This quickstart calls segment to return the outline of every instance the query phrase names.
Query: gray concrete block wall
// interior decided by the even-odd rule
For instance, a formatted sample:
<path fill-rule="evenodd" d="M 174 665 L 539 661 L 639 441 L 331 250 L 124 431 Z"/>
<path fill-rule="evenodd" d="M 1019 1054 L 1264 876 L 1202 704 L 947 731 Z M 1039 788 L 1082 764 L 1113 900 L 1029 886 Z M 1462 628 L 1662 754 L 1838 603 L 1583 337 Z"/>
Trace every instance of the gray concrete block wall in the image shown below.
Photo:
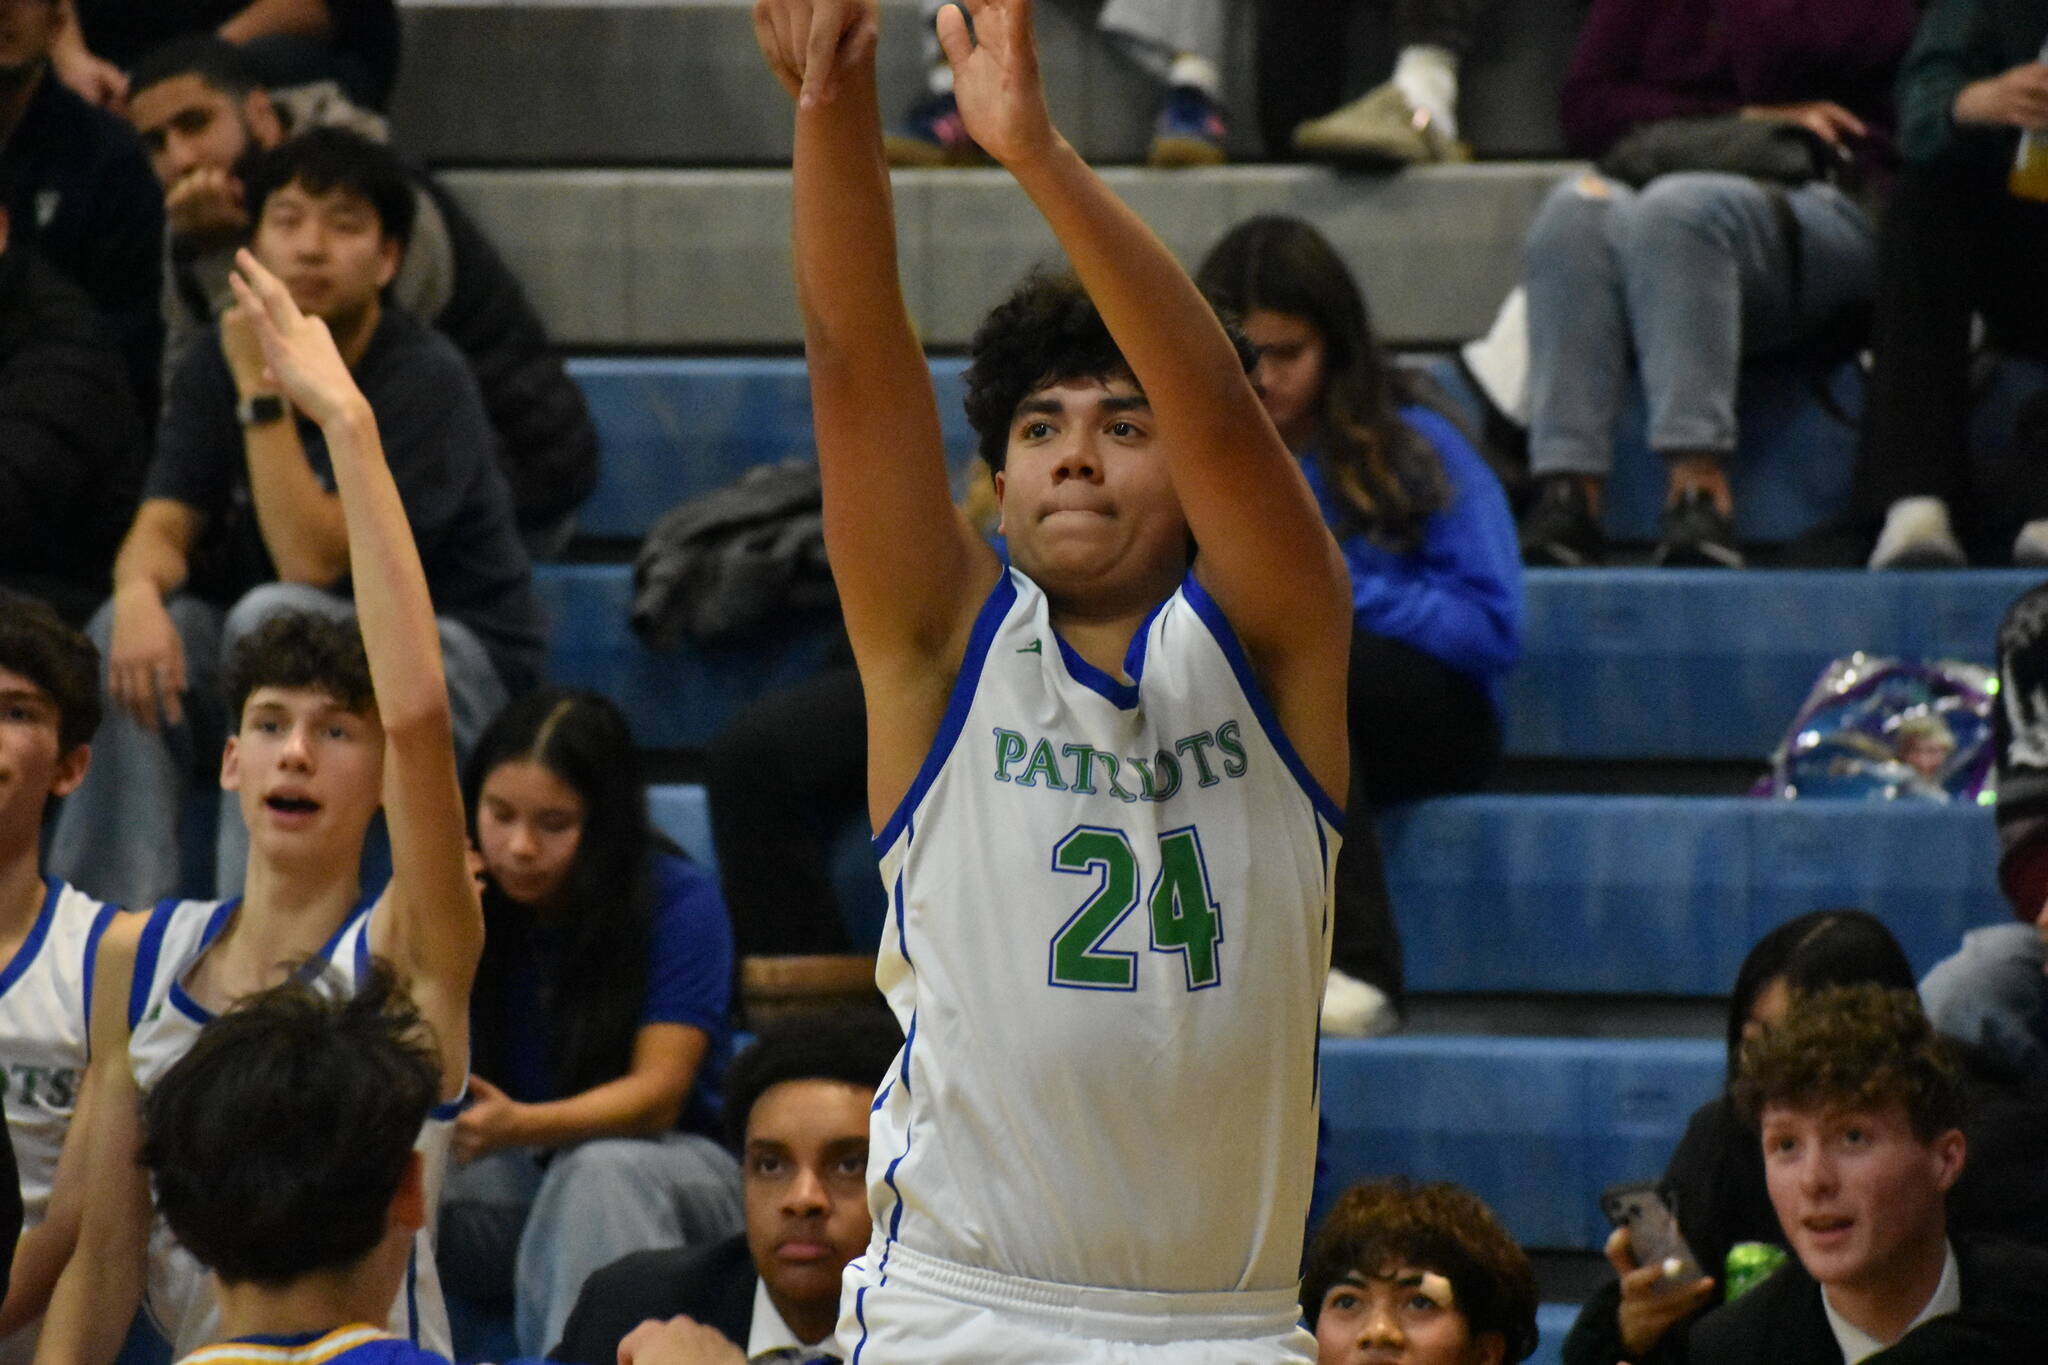
<path fill-rule="evenodd" d="M 445 176 L 517 270 L 560 343 L 573 349 L 700 350 L 795 347 L 802 338 L 788 262 L 789 188 L 786 171 L 465 171 Z M 1198 175 L 1114 168 L 1107 178 L 1191 269 L 1230 225 L 1255 213 L 1295 213 L 1330 235 L 1364 284 L 1382 337 L 1390 345 L 1414 347 L 1459 341 L 1483 331 L 1504 295 L 1520 277 L 1521 239 L 1543 197 L 1569 164 L 1522 163 L 1436 168 L 1393 176 L 1354 176 L 1301 167 L 1236 166 Z M 1050 232 L 1005 173 L 992 171 L 898 172 L 894 178 L 900 263 L 906 300 L 928 346 L 964 347 L 981 316 L 1030 268 L 1059 260 Z"/>
<path fill-rule="evenodd" d="M 401 0 L 407 51 L 391 115 L 400 145 L 432 165 L 622 167 L 786 164 L 790 141 L 790 108 L 758 57 L 746 0 Z M 1463 128 L 1484 157 L 1558 155 L 1556 92 L 1586 0 L 1490 0 L 1464 81 Z M 1127 164 L 1142 160 L 1159 99 L 1157 87 L 1114 54 L 1093 31 L 1094 0 L 1041 5 L 1041 43 L 1053 113 L 1083 153 L 1099 163 Z M 884 0 L 885 23 L 877 70 L 887 117 L 893 119 L 921 88 L 923 58 L 916 0 Z M 1361 91 L 1386 76 L 1392 57 L 1390 0 L 1361 0 L 1345 41 L 1352 52 L 1352 84 Z M 1262 160 L 1252 102 L 1249 8 L 1243 8 L 1226 81 L 1234 159 Z"/>

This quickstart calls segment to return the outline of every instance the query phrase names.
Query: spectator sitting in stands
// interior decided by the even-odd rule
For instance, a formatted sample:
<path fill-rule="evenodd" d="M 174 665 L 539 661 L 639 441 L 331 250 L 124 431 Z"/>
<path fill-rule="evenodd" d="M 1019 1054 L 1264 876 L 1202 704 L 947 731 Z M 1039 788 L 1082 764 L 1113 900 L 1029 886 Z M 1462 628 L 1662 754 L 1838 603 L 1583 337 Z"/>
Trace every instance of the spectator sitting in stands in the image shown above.
<path fill-rule="evenodd" d="M 597 694 L 548 688 L 515 701 L 488 727 L 465 770 L 464 789 L 485 889 L 486 947 L 473 994 L 471 1103 L 457 1121 L 454 1151 L 459 1163 L 444 1192 L 439 1256 L 449 1291 L 485 1303 L 513 1299 L 521 1353 L 536 1357 L 556 1340 L 582 1283 L 592 1272 L 630 1251 L 679 1245 L 696 1249 L 721 1241 L 742 1223 L 739 1170 L 715 1140 L 718 1084 L 730 1047 L 730 1002 L 735 970 L 729 923 L 715 880 L 651 832 L 634 738 L 616 706 Z"/>
<path fill-rule="evenodd" d="M 2048 359 L 2048 269 L 2038 248 L 2048 237 L 2048 193 L 2017 194 L 2008 185 L 2020 130 L 2048 129 L 2048 66 L 2039 57 L 2048 34 L 2048 4 L 2040 0 L 1939 0 L 1927 7 L 1900 79 L 1900 147 L 1906 161 L 1879 233 L 1874 342 L 1857 497 L 1866 529 L 1883 521 L 1869 567 L 1960 567 L 1969 558 L 2048 566 L 2048 472 L 2038 459 L 2012 462 L 2016 486 L 1971 490 L 1968 439 L 1972 311 L 1981 311 L 1992 346 Z M 1963 512 L 1963 538 L 1950 519 Z"/>
<path fill-rule="evenodd" d="M 14 0 L 0 7 L 0 208 L 8 213 L 12 238 L 38 247 L 48 261 L 88 295 L 123 355 L 138 409 L 153 413 L 161 339 L 157 305 L 162 204 L 139 143 L 118 118 L 92 107 L 51 74 L 51 59 L 67 0 Z"/>
<path fill-rule="evenodd" d="M 1225 161 L 1226 128 L 1221 100 L 1222 68 L 1232 0 L 1105 0 L 1095 23 L 1120 53 L 1167 88 L 1148 154 L 1149 165 L 1166 168 L 1214 165 Z M 940 51 L 935 30 L 936 14 L 948 0 L 922 0 L 920 10 L 928 88 L 884 141 L 890 165 L 911 167 L 976 164 L 986 159 L 967 132 L 954 99 L 951 69 Z"/>
<path fill-rule="evenodd" d="M 1526 251 L 1529 345 L 1530 463 L 1539 491 L 1521 526 L 1525 562 L 1575 567 L 1601 559 L 1600 503 L 1633 355 L 1647 401 L 1649 446 L 1667 465 L 1667 504 L 1656 563 L 1705 567 L 1740 566 L 1726 464 L 1737 448 L 1735 404 L 1741 359 L 1809 338 L 1870 297 L 1875 231 L 1865 206 L 1824 180 L 1777 190 L 1740 174 L 1688 171 L 1661 175 L 1639 190 L 1596 172 L 1575 176 L 1555 188 L 1530 228 Z M 1593 0 L 1562 94 L 1563 125 L 1574 152 L 1598 157 L 1632 131 L 1673 119 L 1732 115 L 1791 123 L 1810 131 L 1861 172 L 1881 167 L 1889 148 L 1892 77 L 1915 18 L 1913 0 L 1814 0 L 1792 7 L 1775 0 Z"/>
<path fill-rule="evenodd" d="M 470 363 L 498 441 L 520 531 L 535 559 L 558 554 L 573 532 L 575 509 L 595 485 L 598 469 L 597 442 L 580 389 L 570 378 L 521 286 L 473 219 L 429 173 L 405 164 L 414 210 L 407 246 L 387 297 L 454 341 Z M 173 41 L 145 56 L 135 69 L 127 108 L 164 190 L 169 231 L 165 241 L 166 372 L 232 299 L 226 285 L 233 251 L 249 234 L 245 181 L 250 161 L 297 132 L 337 125 L 383 141 L 384 122 L 344 99 L 331 83 L 268 91 L 250 53 L 217 37 L 199 35 Z"/>
<path fill-rule="evenodd" d="M 769 1024 L 726 1075 L 725 1124 L 729 1140 L 742 1154 L 746 1232 L 714 1247 L 638 1252 L 600 1270 L 587 1281 L 551 1359 L 582 1365 L 613 1365 L 626 1338 L 643 1322 L 684 1315 L 717 1332 L 724 1356 L 706 1354 L 706 1360 L 784 1361 L 786 1351 L 801 1350 L 805 1361 L 836 1357 L 833 1344 L 843 1265 L 867 1249 L 871 1228 L 865 1189 L 869 1109 L 903 1039 L 892 1018 L 878 1011 L 866 1014 L 789 1016 Z"/>
<path fill-rule="evenodd" d="M 8 212 L 0 207 L 0 593 L 12 591 L 44 600 L 74 625 L 82 623 L 104 595 L 115 552 L 135 507 L 146 459 L 146 438 L 122 360 L 86 294 L 50 266 L 31 244 L 12 241 Z"/>
<path fill-rule="evenodd" d="M 1344 846 L 1338 860 L 1333 962 L 1323 1015 L 1324 1031 L 1351 1035 L 1397 1027 L 1402 978 L 1399 938 L 1389 907 L 1372 813 L 1386 804 L 1479 787 L 1501 755 L 1500 683 L 1519 653 L 1523 587 L 1513 519 L 1498 480 L 1457 425 L 1423 399 L 1378 349 L 1358 285 L 1327 240 L 1300 220 L 1266 217 L 1246 221 L 1217 244 L 1196 275 L 1205 292 L 1235 314 L 1260 357 L 1255 375 L 1269 414 L 1303 468 L 1350 567 L 1355 620 L 1348 691 L 1353 778 Z"/>
<path fill-rule="evenodd" d="M 1477 1196 L 1451 1183 L 1414 1185 L 1400 1178 L 1358 1185 L 1341 1195 L 1315 1235 L 1307 1254 L 1302 1283 L 1304 1319 L 1317 1336 L 1319 1365 L 1354 1365 L 1397 1361 L 1405 1365 L 1509 1365 L 1526 1357 L 1537 1347 L 1537 1287 L 1528 1258 Z"/>
<path fill-rule="evenodd" d="M 350 557 L 323 433 L 291 410 L 266 369 L 247 317 L 232 311 L 174 374 L 144 498 L 115 563 L 115 593 L 87 628 L 107 658 L 110 708 L 92 771 L 57 820 L 50 861 L 61 874 L 119 904 L 149 905 L 178 887 L 180 799 L 197 779 L 210 777 L 221 717 L 220 662 L 265 619 L 288 609 L 350 617 Z M 345 132 L 325 128 L 288 141 L 264 156 L 248 177 L 255 255 L 284 277 L 302 306 L 325 321 L 375 413 L 437 609 L 459 751 L 465 751 L 506 698 L 537 680 L 542 638 L 526 560 L 472 375 L 452 345 L 379 295 L 398 267 L 413 200 L 402 173 L 386 150 Z M 219 894 L 235 895 L 247 836 L 232 796 L 222 798 L 217 867 Z"/>
<path fill-rule="evenodd" d="M 1769 1197 L 1794 1255 L 1777 1273 L 1691 1327 L 1681 1358 L 1720 1365 L 1842 1365 L 1874 1358 L 1889 1362 L 2036 1362 L 2048 1333 L 2048 1252 L 2007 1242 L 1950 1237 L 1946 1198 L 1965 1168 L 1969 1144 L 1958 1124 L 1965 1106 L 1961 1070 L 1946 1040 L 1932 1029 L 1911 992 L 1865 985 L 1795 996 L 1784 1020 L 1746 1040 L 1733 1094 L 1745 1119 L 1759 1127 Z"/>
<path fill-rule="evenodd" d="M 446 1365 L 442 1357 L 380 1328 L 408 1274 L 414 1236 L 427 1220 L 427 1181 L 415 1141 L 435 1103 L 441 1077 L 431 1031 L 381 964 L 351 998 L 335 1001 L 297 979 L 245 999 L 209 1025 L 152 1089 L 144 1106 L 141 1163 L 148 1170 L 167 1229 L 215 1276 L 220 1313 L 216 1343 L 185 1359 L 217 1365 L 281 1365 L 305 1360 L 330 1365 Z"/>
<path fill-rule="evenodd" d="M 128 74 L 145 54 L 178 37 L 210 33 L 245 50 L 260 67 L 262 84 L 285 87 L 329 80 L 341 85 L 352 101 L 382 112 L 387 104 L 398 70 L 401 35 L 395 0 L 91 0 L 61 0 L 68 12 L 54 55 L 60 78 L 88 100 L 119 112 L 131 92 Z"/>
<path fill-rule="evenodd" d="M 1345 13 L 1364 8 L 1354 0 L 1259 0 L 1258 54 L 1261 121 L 1267 147 L 1275 156 L 1288 147 L 1308 159 L 1418 164 L 1470 160 L 1470 147 L 1458 140 L 1457 113 L 1459 63 L 1472 49 L 1479 10 L 1478 0 L 1395 0 L 1392 21 L 1398 55 L 1392 77 L 1351 102 L 1335 107 L 1343 90 Z"/>
<path fill-rule="evenodd" d="M 1728 1087 L 1694 1113 L 1661 1181 L 1685 1239 L 1707 1276 L 1684 1286 L 1663 1283 L 1661 1266 L 1639 1266 L 1625 1230 L 1614 1233 L 1605 1250 L 1619 1277 L 1589 1298 L 1562 1347 L 1564 1365 L 1613 1365 L 1618 1359 L 1653 1365 L 1681 1359 L 1687 1327 L 1721 1300 L 1723 1268 L 1732 1249 L 1743 1244 L 1786 1245 L 1767 1187 L 1764 1156 L 1754 1124 L 1735 1100 L 1747 1041 L 1784 1020 L 1791 1000 L 1841 986 L 1910 991 L 1913 971 L 1896 940 L 1877 918 L 1857 910 L 1830 910 L 1803 915 L 1764 935 L 1746 956 L 1733 986 L 1728 1024 Z M 2042 1144 L 2048 1137 L 2048 1097 L 1978 1050 L 1962 1050 L 1969 1106 L 1965 1127 L 1976 1156 L 1950 1201 L 1954 1225 L 1972 1232 L 2048 1244 L 2048 1186 L 2042 1176 Z"/>

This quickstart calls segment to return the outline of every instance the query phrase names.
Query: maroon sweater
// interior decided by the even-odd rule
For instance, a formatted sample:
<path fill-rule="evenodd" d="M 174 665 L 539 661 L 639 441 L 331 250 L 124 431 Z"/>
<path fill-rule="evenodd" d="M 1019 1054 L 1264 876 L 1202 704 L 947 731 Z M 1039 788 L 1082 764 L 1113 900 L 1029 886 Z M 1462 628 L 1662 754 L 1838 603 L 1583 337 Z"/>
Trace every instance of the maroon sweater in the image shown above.
<path fill-rule="evenodd" d="M 1914 0 L 1592 0 L 1561 95 L 1562 122 L 1570 148 L 1580 156 L 1597 157 L 1624 133 L 1641 124 L 1669 118 L 1729 114 L 1745 106 L 1829 100 L 1845 106 L 1869 124 L 1882 147 L 1889 148 L 1895 72 L 1915 31 Z"/>

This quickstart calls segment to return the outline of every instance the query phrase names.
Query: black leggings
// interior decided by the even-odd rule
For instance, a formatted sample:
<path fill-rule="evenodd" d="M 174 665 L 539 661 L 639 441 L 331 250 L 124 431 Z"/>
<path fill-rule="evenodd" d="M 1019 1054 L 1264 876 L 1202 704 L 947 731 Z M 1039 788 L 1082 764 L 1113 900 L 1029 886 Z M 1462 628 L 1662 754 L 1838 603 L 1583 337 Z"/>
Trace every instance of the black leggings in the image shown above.
<path fill-rule="evenodd" d="M 1332 966 L 1381 989 L 1398 1003 L 1404 992 L 1401 945 L 1388 894 L 1374 816 L 1379 809 L 1394 803 L 1478 788 L 1498 766 L 1502 745 L 1498 719 L 1485 691 L 1471 677 L 1405 644 L 1359 630 L 1353 637 L 1348 709 L 1352 770 L 1344 843 L 1337 862 Z"/>

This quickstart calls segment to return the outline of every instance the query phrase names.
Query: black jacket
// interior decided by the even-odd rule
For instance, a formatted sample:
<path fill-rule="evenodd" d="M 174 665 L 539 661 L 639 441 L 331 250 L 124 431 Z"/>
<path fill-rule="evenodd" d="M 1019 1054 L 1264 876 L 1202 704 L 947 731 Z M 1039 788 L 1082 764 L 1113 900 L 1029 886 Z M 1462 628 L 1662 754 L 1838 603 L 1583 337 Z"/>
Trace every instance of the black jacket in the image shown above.
<path fill-rule="evenodd" d="M 1956 1313 L 1931 1320 L 1868 1360 L 1874 1365 L 2039 1365 L 2048 1346 L 2048 1253 L 2009 1242 L 1958 1240 L 1956 1245 L 1962 1306 Z M 1684 1359 L 1717 1365 L 1842 1365 L 1843 1357 L 1825 1315 L 1820 1288 L 1796 1259 L 1737 1301 L 1703 1317 L 1691 1330 Z"/>
<path fill-rule="evenodd" d="M 0 584 L 42 599 L 75 623 L 82 622 L 109 593 L 113 558 L 135 509 L 146 460 L 146 439 L 121 355 L 87 295 L 24 242 L 0 254 Z"/>
<path fill-rule="evenodd" d="M 596 1271 L 584 1284 L 558 1343 L 547 1359 L 581 1365 L 616 1365 L 618 1344 L 637 1326 L 648 1319 L 666 1320 L 681 1313 L 716 1329 L 744 1351 L 751 1331 L 752 1313 L 758 1278 L 743 1234 L 705 1248 L 646 1251 L 628 1255 Z"/>

